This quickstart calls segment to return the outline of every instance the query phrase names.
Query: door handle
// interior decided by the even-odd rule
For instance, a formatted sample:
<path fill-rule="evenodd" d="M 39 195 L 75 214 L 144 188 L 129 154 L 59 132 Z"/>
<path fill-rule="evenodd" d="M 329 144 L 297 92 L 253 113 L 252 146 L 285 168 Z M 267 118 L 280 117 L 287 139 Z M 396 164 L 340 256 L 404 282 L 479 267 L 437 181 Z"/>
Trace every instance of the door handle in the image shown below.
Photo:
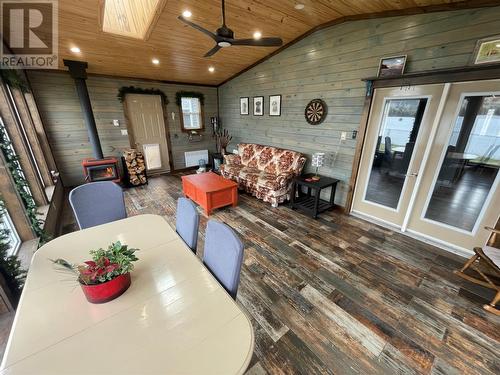
<path fill-rule="evenodd" d="M 418 173 L 416 172 L 415 173 L 411 173 L 405 175 L 408 177 L 417 177 L 418 175 Z"/>

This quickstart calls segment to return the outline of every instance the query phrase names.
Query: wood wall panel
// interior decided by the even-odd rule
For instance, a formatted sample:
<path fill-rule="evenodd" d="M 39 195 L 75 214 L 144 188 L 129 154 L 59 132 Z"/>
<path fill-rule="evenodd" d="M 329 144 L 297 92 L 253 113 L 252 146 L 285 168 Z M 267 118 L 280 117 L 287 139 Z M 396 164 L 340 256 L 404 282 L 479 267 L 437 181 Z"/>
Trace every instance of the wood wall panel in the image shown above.
<path fill-rule="evenodd" d="M 310 161 L 312 152 L 319 151 L 328 153 L 327 164 L 320 173 L 342 179 L 336 199 L 336 204 L 345 205 L 356 142 L 349 137 L 353 130 L 358 130 L 362 113 L 366 89 L 362 78 L 376 75 L 381 56 L 408 54 L 407 72 L 464 66 L 468 64 L 477 39 L 500 33 L 500 7 L 484 9 L 466 10 L 356 21 L 345 23 L 318 31 L 219 87 L 220 116 L 222 124 L 233 136 L 233 142 L 228 149 L 232 150 L 237 142 L 254 142 L 289 148 L 305 153 L 309 159 L 305 170 L 311 170 Z M 324 123 L 318 126 L 308 125 L 303 116 L 305 105 L 313 98 L 322 98 L 328 103 L 328 115 Z M 265 95 L 265 113 L 264 117 L 239 115 L 239 97 L 252 97 Z M 268 117 L 268 95 L 282 94 L 282 117 Z M 348 133 L 348 140 L 340 142 L 341 131 Z"/>
<path fill-rule="evenodd" d="M 128 136 L 121 135 L 121 129 L 127 129 L 123 105 L 117 98 L 119 88 L 123 86 L 133 86 L 147 88 L 156 88 L 164 91 L 169 101 L 167 106 L 169 131 L 171 140 L 174 169 L 180 169 L 185 167 L 184 158 L 184 152 L 203 149 L 215 150 L 215 143 L 212 137 L 209 119 L 217 114 L 217 89 L 212 87 L 190 86 L 167 84 L 159 82 L 95 76 L 90 76 L 87 81 L 89 93 L 103 150 L 105 156 L 121 156 L 123 149 L 130 147 Z M 87 157 L 93 157 L 74 84 L 68 73 L 30 71 L 28 74 L 53 153 L 65 186 L 73 186 L 83 183 L 81 160 Z M 203 134 L 203 142 L 189 143 L 187 134 L 181 131 L 178 108 L 175 102 L 175 93 L 181 90 L 202 92 L 205 96 L 205 113 L 206 129 Z M 115 127 L 111 124 L 113 119 L 118 119 L 121 127 Z M 175 121 L 171 117 L 171 112 L 175 112 Z"/>

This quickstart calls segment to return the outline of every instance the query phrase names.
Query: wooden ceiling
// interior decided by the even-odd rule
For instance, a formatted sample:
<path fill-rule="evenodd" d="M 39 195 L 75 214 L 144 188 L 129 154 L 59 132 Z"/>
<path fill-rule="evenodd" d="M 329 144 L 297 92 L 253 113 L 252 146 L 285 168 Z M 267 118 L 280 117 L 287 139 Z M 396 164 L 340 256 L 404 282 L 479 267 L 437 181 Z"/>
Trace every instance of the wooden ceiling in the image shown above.
<path fill-rule="evenodd" d="M 61 59 L 71 59 L 88 61 L 89 73 L 213 85 L 217 85 L 273 52 L 277 47 L 265 48 L 234 46 L 223 49 L 210 58 L 203 58 L 204 54 L 214 46 L 214 42 L 207 36 L 181 23 L 177 18 L 184 10 L 189 9 L 192 13 L 191 21 L 214 31 L 221 25 L 221 5 L 219 0 L 168 0 L 151 31 L 146 41 L 102 32 L 99 10 L 103 0 L 59 0 L 59 68 L 65 69 Z M 286 44 L 315 28 L 330 21 L 349 18 L 353 16 L 404 10 L 414 13 L 421 7 L 435 6 L 453 7 L 471 6 L 472 1 L 438 0 L 266 0 L 226 0 L 226 23 L 235 33 L 235 38 L 251 38 L 254 31 L 258 30 L 265 36 L 280 36 Z M 70 47 L 78 46 L 82 52 L 77 54 L 70 52 Z M 161 62 L 158 66 L 152 65 L 151 58 L 158 58 Z M 298 11 L 294 6 L 299 2 L 305 5 L 304 9 Z M 208 72 L 208 66 L 215 66 L 215 73 Z"/>

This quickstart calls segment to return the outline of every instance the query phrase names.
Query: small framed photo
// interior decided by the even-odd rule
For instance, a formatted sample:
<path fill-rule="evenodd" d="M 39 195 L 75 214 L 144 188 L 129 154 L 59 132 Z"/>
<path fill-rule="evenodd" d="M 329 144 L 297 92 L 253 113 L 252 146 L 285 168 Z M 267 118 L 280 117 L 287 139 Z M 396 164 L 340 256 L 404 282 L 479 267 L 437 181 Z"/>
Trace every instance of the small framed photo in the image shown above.
<path fill-rule="evenodd" d="M 273 95 L 269 96 L 269 116 L 280 116 L 281 114 L 281 95 Z"/>
<path fill-rule="evenodd" d="M 253 100 L 253 115 L 256 116 L 263 116 L 264 112 L 264 97 L 262 96 L 258 96 L 260 97 L 254 97 Z"/>
<path fill-rule="evenodd" d="M 386 57 L 381 59 L 378 73 L 378 77 L 395 77 L 400 76 L 403 74 L 406 62 L 407 56 L 405 55 L 400 55 L 402 56 Z"/>
<path fill-rule="evenodd" d="M 249 115 L 249 98 L 247 97 L 241 97 L 240 100 L 240 115 Z"/>
<path fill-rule="evenodd" d="M 492 64 L 500 62 L 500 35 L 496 35 L 498 36 L 494 36 L 478 40 L 472 56 L 473 56 L 472 65 L 482 64 Z"/>

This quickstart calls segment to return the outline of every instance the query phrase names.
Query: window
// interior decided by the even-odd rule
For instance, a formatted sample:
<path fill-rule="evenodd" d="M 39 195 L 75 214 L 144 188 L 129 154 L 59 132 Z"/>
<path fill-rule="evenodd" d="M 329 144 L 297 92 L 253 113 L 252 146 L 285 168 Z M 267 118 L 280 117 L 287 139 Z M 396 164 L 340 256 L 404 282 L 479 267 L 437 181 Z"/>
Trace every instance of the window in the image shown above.
<path fill-rule="evenodd" d="M 32 145 L 28 137 L 26 129 L 21 116 L 15 99 L 14 98 L 11 88 L 7 83 L 6 86 L 6 91 L 13 110 L 13 113 L 18 124 L 20 132 L 27 149 L 28 155 L 32 162 L 34 166 L 38 180 L 42 187 L 46 187 L 42 176 L 39 164 L 36 158 L 33 150 Z"/>
<path fill-rule="evenodd" d="M 181 113 L 182 111 L 181 121 L 182 131 L 191 131 L 200 130 L 204 128 L 203 119 L 203 109 L 199 98 L 191 97 L 181 97 Z"/>
<path fill-rule="evenodd" d="M 8 256 L 16 254 L 20 246 L 21 242 L 20 238 L 12 221 L 6 209 L 0 207 L 0 231 L 3 239 L 5 234 L 5 240 L 8 241 L 9 246 L 9 250 L 7 254 Z"/>

